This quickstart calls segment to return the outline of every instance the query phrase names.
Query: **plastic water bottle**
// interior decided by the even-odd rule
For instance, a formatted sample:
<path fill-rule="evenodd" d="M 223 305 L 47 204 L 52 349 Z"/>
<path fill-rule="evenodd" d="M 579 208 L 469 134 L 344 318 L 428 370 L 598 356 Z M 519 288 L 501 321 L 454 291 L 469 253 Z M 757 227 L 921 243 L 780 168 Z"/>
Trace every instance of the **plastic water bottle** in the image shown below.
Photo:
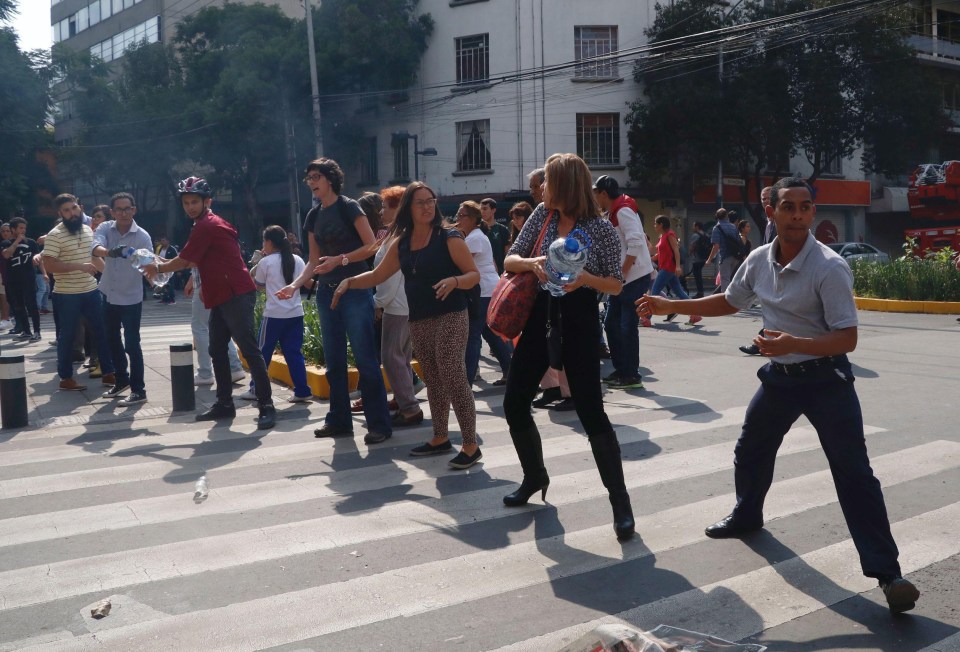
<path fill-rule="evenodd" d="M 576 229 L 567 236 L 559 238 L 550 245 L 546 258 L 545 269 L 548 280 L 540 285 L 554 296 L 562 296 L 564 292 L 563 286 L 574 281 L 578 277 L 586 262 L 591 242 L 588 235 L 580 229 Z"/>
<path fill-rule="evenodd" d="M 131 261 L 132 266 L 137 269 L 142 273 L 144 267 L 158 262 L 155 254 L 146 249 L 138 249 L 127 256 Z M 155 277 L 152 282 L 155 287 L 161 287 L 167 284 L 170 280 L 172 276 L 172 272 L 162 272 Z"/>
<path fill-rule="evenodd" d="M 207 478 L 204 473 L 196 482 L 195 486 L 194 499 L 195 502 L 201 502 L 208 497 L 209 490 Z"/>

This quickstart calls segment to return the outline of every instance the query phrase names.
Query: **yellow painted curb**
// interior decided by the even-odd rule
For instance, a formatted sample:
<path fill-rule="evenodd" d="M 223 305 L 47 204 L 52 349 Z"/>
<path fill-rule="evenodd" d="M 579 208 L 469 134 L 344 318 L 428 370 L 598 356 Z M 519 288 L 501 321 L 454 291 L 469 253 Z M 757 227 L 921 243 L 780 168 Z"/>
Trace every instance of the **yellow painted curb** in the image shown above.
<path fill-rule="evenodd" d="M 330 394 L 329 385 L 326 376 L 326 369 L 308 364 L 306 368 L 307 374 L 307 382 L 314 397 L 328 399 Z M 293 383 L 285 360 L 282 355 L 275 355 L 272 360 L 267 370 L 270 378 L 292 387 Z M 359 371 L 351 366 L 348 370 L 348 383 L 351 391 L 357 389 L 359 378 Z M 414 360 L 411 365 L 416 373 L 422 378 L 419 362 Z M 381 367 L 387 391 L 392 391 L 388 380 Z M 240 359 L 246 369 L 247 364 L 241 354 Z"/>
<path fill-rule="evenodd" d="M 857 309 L 887 312 L 935 314 L 960 314 L 960 302 L 914 301 L 869 298 L 864 297 L 855 297 Z"/>

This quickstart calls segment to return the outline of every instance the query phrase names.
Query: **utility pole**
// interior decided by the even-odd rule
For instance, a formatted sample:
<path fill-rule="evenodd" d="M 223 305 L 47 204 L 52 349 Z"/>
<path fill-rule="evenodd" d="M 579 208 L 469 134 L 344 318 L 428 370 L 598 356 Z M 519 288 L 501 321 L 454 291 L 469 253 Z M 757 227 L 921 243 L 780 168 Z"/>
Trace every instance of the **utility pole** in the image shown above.
<path fill-rule="evenodd" d="M 316 158 L 321 158 L 323 155 L 323 147 L 321 125 L 321 115 L 315 49 L 314 33 L 313 26 L 313 17 L 311 5 L 311 0 L 304 0 L 308 41 L 308 48 L 311 82 Z M 317 0 L 318 6 L 321 0 Z"/>

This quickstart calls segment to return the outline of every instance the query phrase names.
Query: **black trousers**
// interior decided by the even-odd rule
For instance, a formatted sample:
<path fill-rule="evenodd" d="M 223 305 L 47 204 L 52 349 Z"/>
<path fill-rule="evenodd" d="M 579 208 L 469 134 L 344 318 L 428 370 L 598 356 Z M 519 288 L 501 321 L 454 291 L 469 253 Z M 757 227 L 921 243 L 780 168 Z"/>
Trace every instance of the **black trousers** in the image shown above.
<path fill-rule="evenodd" d="M 271 385 L 254 330 L 254 310 L 256 299 L 256 291 L 239 295 L 235 295 L 225 302 L 211 309 L 209 320 L 209 350 L 216 382 L 217 402 L 223 405 L 232 405 L 232 374 L 228 354 L 228 342 L 233 339 L 248 365 L 252 379 L 255 384 L 254 390 L 260 407 L 272 405 Z"/>
<path fill-rule="evenodd" d="M 705 262 L 701 261 L 702 262 L 694 262 L 692 266 L 692 273 L 696 286 L 696 294 L 699 296 L 703 296 L 704 292 L 703 273 Z"/>
<path fill-rule="evenodd" d="M 588 436 L 612 433 L 612 426 L 603 408 L 599 351 L 596 344 L 601 332 L 596 292 L 587 288 L 582 288 L 560 298 L 554 297 L 549 301 L 553 326 L 561 328 L 561 357 L 578 416 Z M 539 384 L 549 364 L 549 358 L 546 328 L 549 293 L 540 289 L 530 317 L 515 349 L 509 370 L 504 403 L 505 416 L 512 432 L 533 425 L 530 407 L 538 392 Z"/>
<path fill-rule="evenodd" d="M 848 361 L 834 366 L 828 365 L 815 369 L 803 376 L 786 376 L 767 364 L 757 372 L 762 383 L 748 406 L 742 431 L 735 448 L 735 479 L 737 499 L 734 515 L 739 520 L 755 523 L 761 521 L 764 500 L 772 482 L 777 452 L 786 433 L 801 415 L 805 415 L 815 429 L 827 458 L 843 514 L 859 555 L 864 575 L 875 578 L 899 576 L 898 551 L 892 535 L 880 484 L 874 475 L 868 459 L 860 404 L 854 386 L 854 378 Z"/>
<path fill-rule="evenodd" d="M 9 279 L 6 286 L 8 299 L 14 311 L 16 319 L 22 327 L 24 332 L 30 332 L 29 324 L 32 322 L 34 333 L 40 333 L 40 317 L 36 299 L 36 285 L 35 274 L 31 273 L 28 279 L 19 279 L 14 276 Z"/>

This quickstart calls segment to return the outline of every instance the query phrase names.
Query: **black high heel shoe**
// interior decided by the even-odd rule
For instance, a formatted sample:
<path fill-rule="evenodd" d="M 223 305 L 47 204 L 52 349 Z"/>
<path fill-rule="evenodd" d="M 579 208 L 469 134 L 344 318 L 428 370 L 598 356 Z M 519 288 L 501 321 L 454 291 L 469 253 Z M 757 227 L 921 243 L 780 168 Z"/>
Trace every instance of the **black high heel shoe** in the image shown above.
<path fill-rule="evenodd" d="M 609 497 L 613 509 L 614 523 L 614 529 L 618 540 L 622 541 L 630 539 L 635 534 L 635 522 L 628 493 L 624 493 L 612 494 Z"/>
<path fill-rule="evenodd" d="M 535 478 L 525 477 L 520 486 L 516 491 L 503 497 L 503 502 L 506 506 L 513 507 L 526 505 L 531 497 L 540 490 L 541 494 L 541 499 L 545 501 L 546 492 L 549 486 L 549 478 L 544 471 L 539 477 Z"/>

